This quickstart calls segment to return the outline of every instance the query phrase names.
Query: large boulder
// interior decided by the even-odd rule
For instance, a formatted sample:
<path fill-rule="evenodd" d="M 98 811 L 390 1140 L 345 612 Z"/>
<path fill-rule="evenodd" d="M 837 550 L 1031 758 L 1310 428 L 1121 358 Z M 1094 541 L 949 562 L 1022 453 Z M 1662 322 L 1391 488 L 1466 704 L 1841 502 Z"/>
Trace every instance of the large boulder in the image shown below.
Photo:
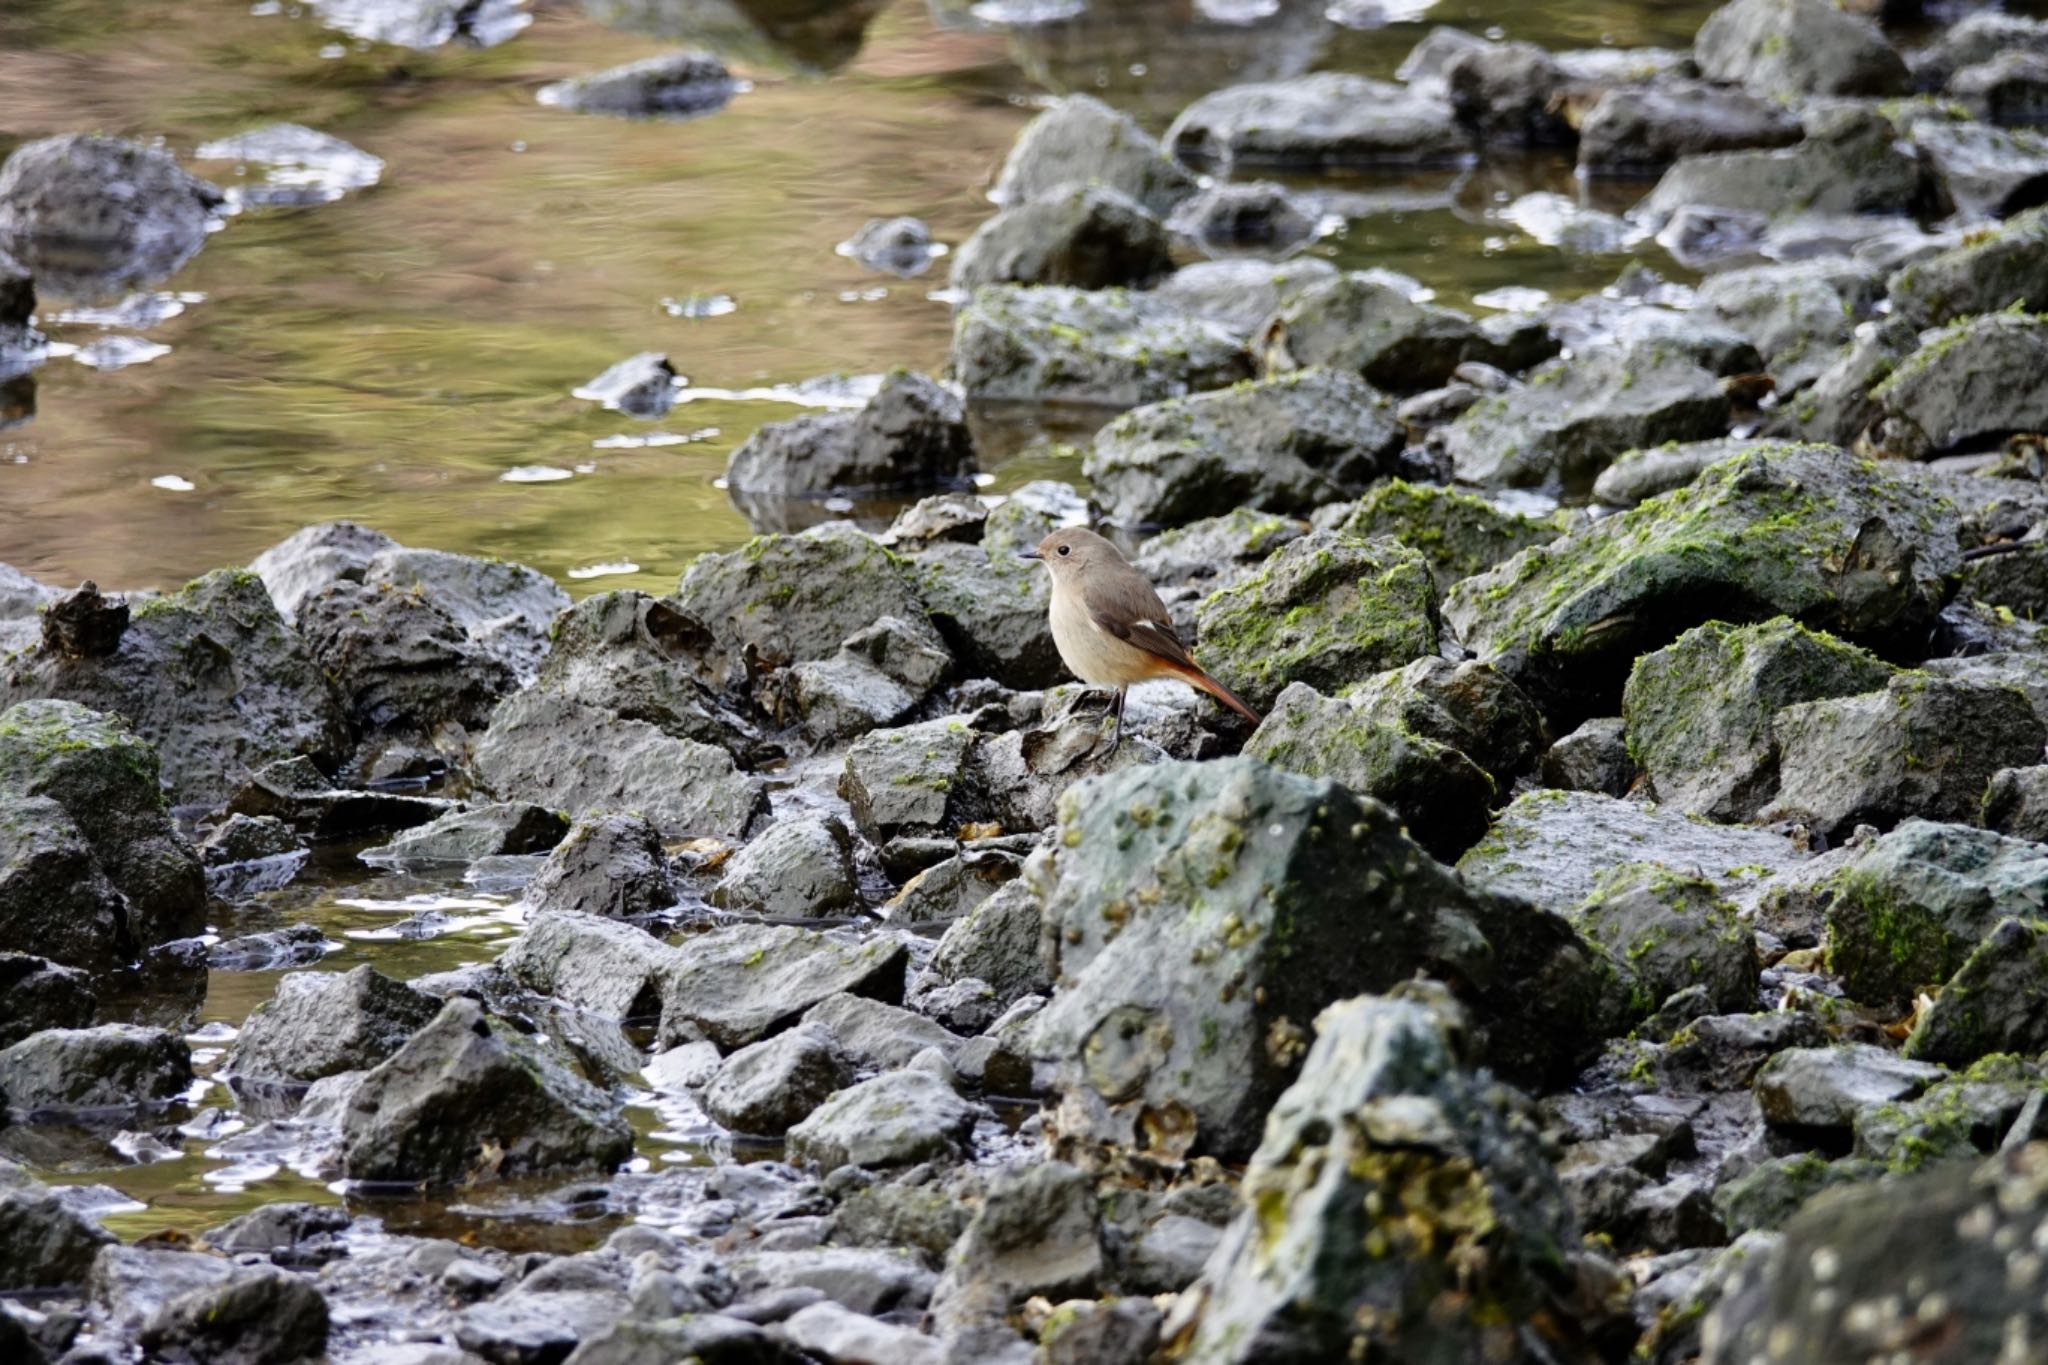
<path fill-rule="evenodd" d="M 168 152 L 125 139 L 91 134 L 69 134 L 22 143 L 0 166 L 0 250 L 22 263 L 49 291 L 73 297 L 106 298 L 172 274 L 196 254 L 206 240 L 225 197 L 218 188 L 183 171 Z"/>
<path fill-rule="evenodd" d="M 89 1029 L 46 1029 L 0 1052 L 0 1098 L 15 1112 L 145 1106 L 174 1100 L 192 1084 L 190 1046 L 175 1033 L 128 1024 L 105 1024 Z"/>
<path fill-rule="evenodd" d="M 1467 647 L 1493 663 L 1540 702 L 1560 728 L 1592 715 L 1614 714 L 1632 661 L 1709 618 L 1738 622 L 1782 615 L 1870 646 L 1919 644 L 1947 596 L 1943 577 L 1959 563 L 1951 504 L 1921 482 L 1829 448 L 1792 446 L 1757 449 L 1710 468 L 1695 483 L 1519 556 L 1452 589 L 1443 616 Z"/>
<path fill-rule="evenodd" d="M 1882 689 L 1895 670 L 1874 656 L 1782 617 L 1756 625 L 1737 627 L 1716 620 L 1691 630 L 1668 646 L 1638 659 L 1623 693 L 1623 708 L 1632 756 L 1648 778 L 1655 799 L 1715 820 L 1742 821 L 1752 818 L 1777 792 L 1779 751 L 1771 720 L 1785 706 Z"/>
<path fill-rule="evenodd" d="M 137 952 L 127 920 L 125 900 L 103 872 L 90 844 L 62 806 L 47 798 L 19 796 L 0 790 L 0 949 L 34 953 L 70 967 L 100 972 L 132 963 Z"/>
<path fill-rule="evenodd" d="M 1195 177 L 1165 154 L 1164 149 L 1129 116 L 1088 95 L 1069 95 L 1055 102 L 1027 124 L 1012 147 L 990 196 L 1004 206 L 1016 206 L 1073 186 L 1102 186 L 1128 197 L 1156 217 L 1164 217 L 1176 203 L 1195 192 Z"/>
<path fill-rule="evenodd" d="M 802 732 L 822 746 L 901 721 L 916 709 L 954 668 L 954 658 L 932 624 L 885 617 L 852 636 L 829 659 L 801 661 L 787 669 L 777 718 L 786 720 L 792 711 Z"/>
<path fill-rule="evenodd" d="M 1683 157 L 1666 172 L 1650 195 L 1632 212 L 1659 228 L 1685 209 L 1695 206 L 1760 214 L 1770 219 L 1798 215 L 1909 215 L 1935 207 L 1940 195 L 1929 171 L 1911 150 L 1898 142 L 1895 127 L 1875 110 L 1855 104 L 1828 104 L 1806 114 L 1804 140 L 1783 148 L 1708 153 Z"/>
<path fill-rule="evenodd" d="M 1606 1356 L 1596 1345 L 1604 1314 L 1587 1306 L 1571 1258 L 1581 1236 L 1525 1099 L 1461 1068 L 1459 1019 L 1416 1000 L 1368 997 L 1331 1005 L 1315 1019 L 1317 1038 L 1298 1081 L 1279 1097 L 1244 1177 L 1242 1207 L 1196 1283 L 1176 1304 L 1166 1330 L 1186 1342 L 1180 1358 L 1201 1363 L 1362 1359 L 1596 1361 Z M 1544 1324 L 1540 1358 L 1519 1337 L 1536 1320 Z"/>
<path fill-rule="evenodd" d="M 883 935 L 852 937 L 780 925 L 734 924 L 691 937 L 682 944 L 664 982 L 660 1038 L 665 1047 L 706 1036 L 726 1050 L 737 1049 L 787 1027 L 820 1001 L 835 995 L 851 994 L 891 1000 L 902 998 L 907 949 L 899 939 Z"/>
<path fill-rule="evenodd" d="M 126 942 L 107 944 L 112 953 L 139 952 L 171 940 L 196 935 L 204 929 L 205 881 L 196 852 L 178 831 L 164 805 L 156 751 L 119 720 L 66 701 L 23 702 L 0 713 L 0 792 L 54 801 L 92 849 L 93 861 L 123 901 L 119 914 Z M 0 922 L 38 909 L 0 892 Z"/>
<path fill-rule="evenodd" d="M 1067 1095 L 1058 1122 L 1077 1138 L 1200 1149 L 1229 1160 L 1253 1149 L 1267 1109 L 1292 1078 L 1309 1041 L 1308 1023 L 1329 1002 L 1363 991 L 1385 990 L 1421 971 L 1456 982 L 1473 997 L 1488 1060 L 1516 1074 L 1542 1075 L 1585 1046 L 1605 1003 L 1592 953 L 1562 921 L 1517 902 L 1475 895 L 1404 836 L 1392 811 L 1330 782 L 1285 773 L 1251 759 L 1144 766 L 1086 780 L 1062 798 L 1056 856 L 1037 881 L 1044 908 L 1043 939 L 1062 987 L 1032 1022 L 1032 1048 Z"/>
<path fill-rule="evenodd" d="M 1200 612 L 1200 653 L 1210 673 L 1256 709 L 1270 705 L 1288 683 L 1301 681 L 1328 693 L 1436 651 L 1437 609 L 1434 580 L 1421 556 L 1390 539 L 1366 541 L 1321 530 L 1287 544 L 1251 576 L 1206 598 Z"/>
<path fill-rule="evenodd" d="M 1402 86 L 1347 73 L 1321 72 L 1280 81 L 1234 85 L 1203 97 L 1179 114 L 1164 139 L 1174 155 L 1192 161 L 1243 165 L 1336 166 L 1458 166 L 1472 159 L 1472 144 L 1448 103 Z"/>
<path fill-rule="evenodd" d="M 1656 173 L 1683 156 L 1757 148 L 1776 148 L 1798 142 L 1803 134 L 1798 119 L 1771 100 L 1715 83 L 1679 79 L 1617 86 L 1605 92 L 1579 122 L 1578 167 L 1588 174 L 1634 175 Z"/>
<path fill-rule="evenodd" d="M 1393 469 L 1406 437 L 1384 397 L 1356 375 L 1338 371 L 1308 370 L 1275 379 L 1146 406 L 1124 415 L 1097 435 L 1083 468 L 1105 517 L 1120 526 L 1177 525 L 1244 506 L 1297 514 L 1358 492 Z"/>
<path fill-rule="evenodd" d="M 1781 98 L 1814 95 L 1897 95 L 1909 92 L 1912 82 L 1905 63 L 1873 21 L 1822 0 L 1734 0 L 1710 16 L 1697 35 L 1693 52 L 1702 74 L 1711 80 L 1741 84 L 1765 98 Z"/>
<path fill-rule="evenodd" d="M 984 223 L 959 248 L 950 272 L 951 288 L 966 291 L 993 284 L 1056 285 L 1096 289 L 1125 285 L 1143 287 L 1172 270 L 1168 233 L 1159 220 L 1119 192 L 1097 186 L 1078 184 L 1005 209 Z"/>
<path fill-rule="evenodd" d="M 1251 376 L 1252 366 L 1238 336 L 1155 295 L 1046 286 L 995 286 L 980 288 L 955 315 L 951 371 L 972 400 L 1072 401 L 1125 408 L 1226 385 Z"/>
<path fill-rule="evenodd" d="M 345 973 L 304 971 L 282 975 L 271 998 L 252 1010 L 223 1065 L 237 1079 L 305 1084 L 345 1071 L 370 1069 L 389 1058 L 438 1013 L 439 1002 L 365 964 Z"/>
<path fill-rule="evenodd" d="M 478 647 L 456 620 L 428 596 L 399 590 L 386 583 L 371 587 L 342 579 L 301 601 L 296 623 L 309 651 L 340 687 L 351 720 L 360 731 L 391 731 L 432 740 L 444 726 L 478 729 L 485 725 L 495 704 L 516 686 L 511 666 Z"/>
<path fill-rule="evenodd" d="M 903 371 L 889 376 L 874 397 L 860 410 L 807 413 L 788 421 L 764 424 L 732 453 L 726 467 L 726 481 L 733 490 L 785 497 L 805 497 L 964 485 L 974 469 L 973 444 L 959 398 L 927 376 Z"/>
<path fill-rule="evenodd" d="M 303 755 L 331 768 L 349 752 L 349 733 L 339 696 L 329 678 L 279 616 L 260 579 L 245 571 L 220 570 L 196 580 L 174 594 L 137 603 L 113 653 L 84 659 L 46 648 L 13 657 L 0 673 L 0 705 L 33 698 L 60 698 L 124 716 L 137 733 L 157 747 L 166 784 L 179 803 L 215 803 L 230 795 L 249 773 L 273 761 Z"/>
<path fill-rule="evenodd" d="M 2048 318 L 2003 312 L 1956 322 L 1911 355 L 1870 395 L 1880 408 L 1879 424 L 1873 431 L 1879 449 L 1897 458 L 1923 459 L 1975 440 L 2048 427 L 2048 394 L 2034 381 L 2048 362 Z"/>
<path fill-rule="evenodd" d="M 395 1054 L 370 1072 L 349 1098 L 343 1120 L 343 1171 L 350 1180 L 438 1184 L 475 1182 L 585 1168 L 610 1169 L 631 1155 L 632 1133 L 614 1103 L 537 1041 L 487 1017 L 475 1000 L 454 998 Z"/>

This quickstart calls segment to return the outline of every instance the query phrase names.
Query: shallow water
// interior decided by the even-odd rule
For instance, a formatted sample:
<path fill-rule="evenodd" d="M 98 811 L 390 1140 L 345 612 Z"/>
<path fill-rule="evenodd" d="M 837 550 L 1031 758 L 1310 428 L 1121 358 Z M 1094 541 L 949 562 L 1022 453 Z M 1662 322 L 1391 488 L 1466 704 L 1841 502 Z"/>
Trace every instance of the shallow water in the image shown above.
<path fill-rule="evenodd" d="M 909 282 L 873 274 L 833 250 L 870 216 L 915 213 L 955 244 L 991 211 L 983 191 L 1012 138 L 1047 92 L 1094 90 L 1159 128 L 1199 93 L 1239 80 L 1330 66 L 1388 75 L 1432 21 L 1500 30 L 1549 45 L 1683 45 L 1712 5 L 1443 0 L 1422 19 L 1360 33 L 1328 22 L 1322 0 L 1094 0 L 1072 18 L 1005 29 L 923 0 L 776 7 L 705 0 L 537 0 L 532 26 L 499 46 L 418 52 L 348 39 L 301 15 L 245 0 L 13 0 L 0 8 L 0 145 L 85 128 L 160 139 L 179 153 L 278 119 L 310 125 L 385 160 L 381 183 L 316 207 L 245 211 L 167 283 L 177 314 L 137 330 L 55 319 L 74 305 L 48 297 L 42 312 L 53 340 L 77 346 L 134 334 L 169 351 L 115 370 L 55 357 L 0 403 L 34 415 L 0 432 L 0 559 L 54 581 L 161 587 L 251 555 L 305 523 L 350 516 L 415 544 L 516 558 L 564 578 L 573 592 L 628 585 L 664 591 L 692 553 L 735 543 L 749 528 L 715 484 L 728 450 L 788 405 L 705 397 L 645 424 L 571 397 L 572 389 L 624 355 L 659 349 L 700 389 L 745 390 L 945 361 L 950 313 L 932 297 L 945 268 Z M 1345 262 L 1413 273 L 1454 303 L 1508 284 L 1569 296 L 1611 281 L 1622 259 L 1561 253 L 1496 216 L 1531 188 L 1586 198 L 1560 159 L 1464 177 L 1447 207 L 1362 217 L 1314 250 Z M 634 28 L 720 47 L 752 86 L 722 111 L 687 122 L 632 122 L 541 107 L 533 93 L 548 81 L 663 51 L 667 43 Z M 1026 478 L 1079 473 L 1044 446 L 997 469 L 996 490 Z M 653 430 L 690 440 L 616 449 L 610 439 Z M 1624 184 L 1589 197 L 1621 209 L 1643 187 Z M 234 162 L 207 161 L 193 169 L 237 185 Z M 507 472 L 538 467 L 569 476 L 506 482 Z M 1359 178 L 1343 187 L 1379 191 L 1402 182 Z M 1240 25 L 1207 17 L 1264 13 Z"/>

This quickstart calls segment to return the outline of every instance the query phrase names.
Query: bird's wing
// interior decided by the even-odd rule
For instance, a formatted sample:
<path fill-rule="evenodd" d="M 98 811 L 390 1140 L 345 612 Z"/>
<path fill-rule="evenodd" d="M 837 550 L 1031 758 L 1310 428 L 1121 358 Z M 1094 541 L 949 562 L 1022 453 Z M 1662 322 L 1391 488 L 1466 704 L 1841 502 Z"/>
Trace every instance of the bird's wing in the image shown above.
<path fill-rule="evenodd" d="M 1111 635 L 1183 668 L 1197 667 L 1176 632 L 1167 609 L 1147 580 L 1135 569 L 1119 566 L 1121 571 L 1090 575 L 1083 589 L 1084 601 L 1095 624 Z"/>

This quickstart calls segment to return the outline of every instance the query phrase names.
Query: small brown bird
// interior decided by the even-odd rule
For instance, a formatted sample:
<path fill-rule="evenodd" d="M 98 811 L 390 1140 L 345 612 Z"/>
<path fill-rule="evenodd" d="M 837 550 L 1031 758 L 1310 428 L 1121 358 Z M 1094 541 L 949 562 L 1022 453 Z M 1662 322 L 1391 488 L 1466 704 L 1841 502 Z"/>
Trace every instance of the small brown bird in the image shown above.
<path fill-rule="evenodd" d="M 1064 529 L 1047 535 L 1034 549 L 1020 552 L 1021 558 L 1045 561 L 1052 578 L 1049 624 L 1060 656 L 1072 674 L 1090 686 L 1113 689 L 1116 727 L 1111 750 L 1119 743 L 1127 687 L 1149 679 L 1174 679 L 1205 691 L 1257 726 L 1260 716 L 1197 665 L 1177 636 L 1167 609 L 1150 583 L 1110 541 L 1087 529 Z"/>

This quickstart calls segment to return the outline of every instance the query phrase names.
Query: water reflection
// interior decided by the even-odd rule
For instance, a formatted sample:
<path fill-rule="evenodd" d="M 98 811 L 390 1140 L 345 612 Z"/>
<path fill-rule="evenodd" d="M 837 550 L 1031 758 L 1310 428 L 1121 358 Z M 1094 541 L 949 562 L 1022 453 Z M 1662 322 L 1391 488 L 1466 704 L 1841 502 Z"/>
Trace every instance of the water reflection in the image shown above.
<path fill-rule="evenodd" d="M 869 26 L 889 0 L 584 0 L 585 11 L 600 23 L 631 32 L 701 46 L 727 58 L 782 71 L 816 75 L 837 71 L 853 60 L 861 50 Z"/>

